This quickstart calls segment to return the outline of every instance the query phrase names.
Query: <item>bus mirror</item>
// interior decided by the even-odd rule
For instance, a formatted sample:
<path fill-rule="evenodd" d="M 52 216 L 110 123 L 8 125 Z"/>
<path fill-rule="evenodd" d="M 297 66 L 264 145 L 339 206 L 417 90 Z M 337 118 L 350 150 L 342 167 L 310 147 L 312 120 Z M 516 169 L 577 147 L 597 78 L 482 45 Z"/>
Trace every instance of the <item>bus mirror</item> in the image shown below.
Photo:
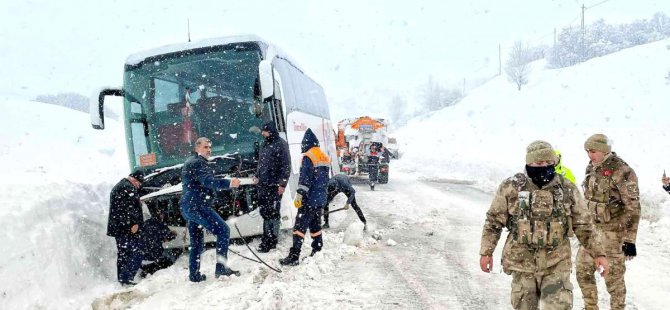
<path fill-rule="evenodd" d="M 262 99 L 265 100 L 273 95 L 274 84 L 273 80 L 272 67 L 271 61 L 267 60 L 262 60 L 259 65 L 259 77 Z"/>
<path fill-rule="evenodd" d="M 105 128 L 104 123 L 104 98 L 109 95 L 114 96 L 123 96 L 123 90 L 121 89 L 110 88 L 104 87 L 93 92 L 93 93 L 89 100 L 90 117 L 92 126 L 95 129 L 99 129 L 101 130 Z"/>

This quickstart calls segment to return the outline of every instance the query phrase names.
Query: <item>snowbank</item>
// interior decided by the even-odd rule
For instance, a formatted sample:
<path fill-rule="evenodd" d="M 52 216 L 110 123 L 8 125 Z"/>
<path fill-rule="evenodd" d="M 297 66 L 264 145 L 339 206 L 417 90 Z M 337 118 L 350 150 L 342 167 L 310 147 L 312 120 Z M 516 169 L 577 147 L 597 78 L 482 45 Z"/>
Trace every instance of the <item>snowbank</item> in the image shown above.
<path fill-rule="evenodd" d="M 107 118 L 108 129 L 104 131 L 93 131 L 87 114 L 57 106 L 29 101 L 7 100 L 0 103 L 0 160 L 5 163 L 0 193 L 0 234 L 4 236 L 3 250 L 0 254 L 0 281 L 1 303 L 8 309 L 40 308 L 59 309 L 79 308 L 100 294 L 115 289 L 115 239 L 106 236 L 106 228 L 109 193 L 112 186 L 128 172 L 122 126 Z"/>

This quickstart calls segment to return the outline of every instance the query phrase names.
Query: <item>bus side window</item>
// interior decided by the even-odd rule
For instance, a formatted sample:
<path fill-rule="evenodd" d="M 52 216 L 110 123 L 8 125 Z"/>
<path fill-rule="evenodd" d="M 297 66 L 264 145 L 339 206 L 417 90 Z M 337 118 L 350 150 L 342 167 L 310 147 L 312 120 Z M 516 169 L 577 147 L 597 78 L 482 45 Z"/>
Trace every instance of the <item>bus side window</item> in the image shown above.
<path fill-rule="evenodd" d="M 278 82 L 275 79 L 274 86 L 274 92 L 273 113 L 273 117 L 277 126 L 278 132 L 286 132 L 284 115 L 283 111 L 282 100 L 282 95 L 281 88 Z"/>

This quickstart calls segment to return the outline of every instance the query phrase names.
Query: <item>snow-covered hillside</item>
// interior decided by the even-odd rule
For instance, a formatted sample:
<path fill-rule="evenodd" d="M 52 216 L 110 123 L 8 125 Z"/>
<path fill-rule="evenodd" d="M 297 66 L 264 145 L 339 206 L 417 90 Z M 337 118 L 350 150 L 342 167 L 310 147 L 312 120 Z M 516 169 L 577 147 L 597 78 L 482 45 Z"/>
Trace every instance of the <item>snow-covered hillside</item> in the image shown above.
<path fill-rule="evenodd" d="M 580 183 L 588 160 L 583 148 L 585 139 L 595 133 L 604 133 L 614 141 L 613 149 L 635 169 L 640 180 L 641 193 L 645 203 L 644 217 L 657 219 L 668 196 L 661 188 L 660 180 L 664 169 L 670 170 L 670 140 L 668 136 L 670 129 L 670 104 L 667 99 L 670 88 L 665 78 L 670 65 L 669 39 L 636 47 L 567 68 L 551 70 L 545 68 L 542 62 L 534 63 L 529 82 L 520 92 L 504 75 L 477 89 L 455 106 L 438 111 L 427 117 L 415 119 L 396 134 L 404 154 L 401 168 L 408 171 L 416 171 L 428 178 L 448 178 L 472 180 L 485 189 L 492 190 L 501 180 L 523 169 L 526 145 L 535 140 L 546 140 L 562 151 L 564 164 L 573 170 Z"/>

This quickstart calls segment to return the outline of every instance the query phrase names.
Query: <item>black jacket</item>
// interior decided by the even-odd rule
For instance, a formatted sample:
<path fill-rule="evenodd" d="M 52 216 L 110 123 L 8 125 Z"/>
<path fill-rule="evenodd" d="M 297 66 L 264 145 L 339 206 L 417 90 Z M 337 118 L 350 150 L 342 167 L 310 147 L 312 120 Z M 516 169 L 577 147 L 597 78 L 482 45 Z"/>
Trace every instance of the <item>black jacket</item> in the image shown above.
<path fill-rule="evenodd" d="M 277 186 L 286 187 L 291 171 L 291 167 L 289 151 L 287 142 L 281 138 L 274 124 L 270 122 L 263 126 L 263 130 L 267 130 L 271 135 L 265 140 L 259 153 L 259 162 L 256 175 L 259 181 L 259 186 Z"/>
<path fill-rule="evenodd" d="M 346 175 L 342 174 L 337 174 L 332 177 L 329 181 L 328 186 L 328 196 L 327 205 L 331 202 L 338 193 L 344 193 L 348 197 L 347 204 L 351 204 L 355 196 L 355 190 L 352 185 L 349 179 Z"/>
<path fill-rule="evenodd" d="M 144 257 L 143 259 L 149 261 L 154 261 L 163 256 L 163 251 L 164 249 L 162 243 L 167 240 L 171 240 L 175 238 L 176 234 L 170 230 L 165 223 L 156 218 L 150 218 L 144 222 L 142 229 L 142 237 Z"/>
<path fill-rule="evenodd" d="M 118 237 L 131 234 L 131 227 L 136 224 L 141 225 L 143 222 L 143 217 L 140 199 L 140 195 L 138 189 L 128 180 L 124 178 L 115 185 L 111 191 L 110 196 L 110 208 L 107 231 L 107 236 Z"/>
<path fill-rule="evenodd" d="M 381 163 L 389 163 L 392 156 L 391 152 L 386 148 L 382 148 L 384 149 L 380 152 L 381 154 Z"/>

